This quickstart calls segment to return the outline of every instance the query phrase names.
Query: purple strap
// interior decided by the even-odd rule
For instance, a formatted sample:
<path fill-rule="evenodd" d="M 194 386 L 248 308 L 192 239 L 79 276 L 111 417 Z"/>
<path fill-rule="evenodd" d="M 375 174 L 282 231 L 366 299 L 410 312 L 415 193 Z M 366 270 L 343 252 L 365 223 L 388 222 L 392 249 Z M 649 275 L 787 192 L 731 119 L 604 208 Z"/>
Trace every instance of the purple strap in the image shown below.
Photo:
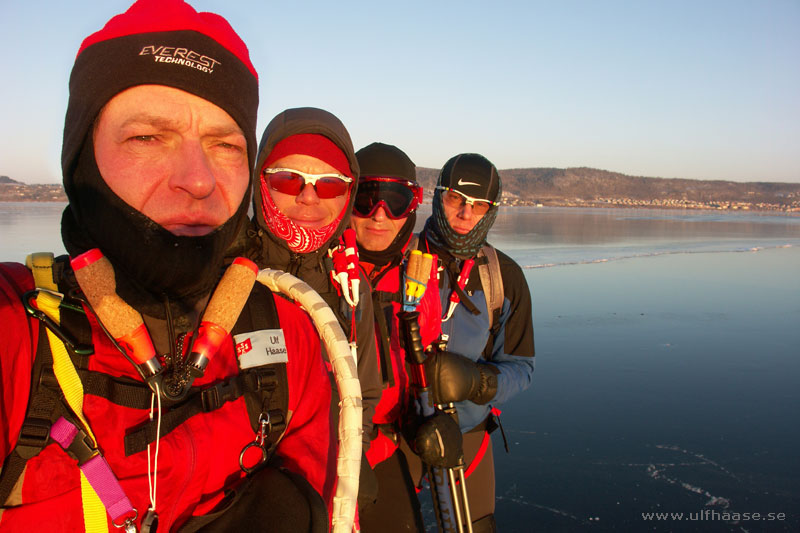
<path fill-rule="evenodd" d="M 134 512 L 131 502 L 125 494 L 119 482 L 105 459 L 102 455 L 97 455 L 85 463 L 80 467 L 105 506 L 113 521 L 125 514 Z"/>
<path fill-rule="evenodd" d="M 50 432 L 50 437 L 66 450 L 70 446 L 78 432 L 78 428 L 73 424 L 69 422 L 61 416 L 52 426 Z"/>
<path fill-rule="evenodd" d="M 104 457 L 98 453 L 79 467 L 84 474 L 106 508 L 113 521 L 126 514 L 136 513 L 131 503 Z M 51 427 L 50 435 L 65 451 L 70 447 L 79 430 L 74 424 L 61 417 Z"/>

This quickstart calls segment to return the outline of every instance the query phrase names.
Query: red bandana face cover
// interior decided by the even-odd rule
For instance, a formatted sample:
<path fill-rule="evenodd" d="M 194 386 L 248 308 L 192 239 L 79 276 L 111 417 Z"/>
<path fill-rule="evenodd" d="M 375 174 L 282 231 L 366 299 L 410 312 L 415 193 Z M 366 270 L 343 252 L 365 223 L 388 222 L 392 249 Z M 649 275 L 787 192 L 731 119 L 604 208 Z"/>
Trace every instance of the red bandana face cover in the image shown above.
<path fill-rule="evenodd" d="M 271 197 L 268 179 L 261 175 L 260 184 L 262 199 L 262 212 L 267 226 L 274 235 L 287 242 L 289 249 L 296 253 L 308 253 L 317 250 L 333 235 L 340 223 L 350 202 L 345 202 L 345 206 L 336 218 L 330 223 L 322 228 L 314 229 L 305 228 L 296 224 L 279 210 Z M 347 194 L 349 200 L 349 190 Z"/>
<path fill-rule="evenodd" d="M 263 169 L 269 167 L 274 162 L 290 154 L 303 154 L 315 157 L 327 163 L 344 175 L 352 177 L 347 157 L 333 141 L 320 134 L 295 134 L 284 139 L 277 143 L 261 166 L 260 182 L 262 214 L 268 229 L 277 237 L 284 240 L 291 251 L 302 254 L 315 251 L 331 238 L 340 224 L 348 207 L 352 187 L 348 187 L 344 207 L 332 222 L 321 228 L 311 229 L 300 226 L 280 211 L 274 202 L 270 191 L 269 178 L 263 174 Z"/>

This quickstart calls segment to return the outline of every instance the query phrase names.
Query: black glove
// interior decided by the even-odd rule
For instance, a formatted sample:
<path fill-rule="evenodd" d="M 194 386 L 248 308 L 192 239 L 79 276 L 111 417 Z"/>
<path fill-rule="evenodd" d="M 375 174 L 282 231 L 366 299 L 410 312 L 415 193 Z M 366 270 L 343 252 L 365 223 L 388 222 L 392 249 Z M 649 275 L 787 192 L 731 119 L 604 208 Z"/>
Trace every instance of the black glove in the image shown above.
<path fill-rule="evenodd" d="M 463 437 L 457 422 L 447 413 L 437 412 L 425 420 L 419 427 L 413 442 L 413 449 L 425 464 L 436 467 L 450 468 L 463 464 Z"/>
<path fill-rule="evenodd" d="M 494 365 L 477 363 L 465 357 L 455 353 L 443 351 L 435 353 L 427 358 L 424 363 L 426 376 L 433 392 L 434 403 L 443 404 L 468 400 L 478 404 L 486 404 L 495 397 L 497 390 L 497 375 L 499 371 Z"/>
<path fill-rule="evenodd" d="M 365 455 L 362 452 L 359 480 L 359 486 L 357 498 L 359 508 L 363 509 L 372 505 L 377 501 L 379 488 L 377 478 L 375 473 L 371 467 Z"/>

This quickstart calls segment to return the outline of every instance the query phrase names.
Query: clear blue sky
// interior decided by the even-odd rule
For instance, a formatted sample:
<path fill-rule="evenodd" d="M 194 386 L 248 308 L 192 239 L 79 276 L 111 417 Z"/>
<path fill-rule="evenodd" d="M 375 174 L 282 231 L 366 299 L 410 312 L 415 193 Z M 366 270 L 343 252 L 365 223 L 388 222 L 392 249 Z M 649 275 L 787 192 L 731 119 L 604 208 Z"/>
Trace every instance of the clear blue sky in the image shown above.
<path fill-rule="evenodd" d="M 309 105 L 329 109 L 344 121 L 357 148 L 377 140 L 394 144 L 406 151 L 418 166 L 439 167 L 456 152 L 481 152 L 500 168 L 589 166 L 634 175 L 744 181 L 800 181 L 800 0 L 497 1 L 301 2 L 190 0 L 198 10 L 217 12 L 228 18 L 247 43 L 260 77 L 261 99 L 258 137 L 270 119 L 284 108 Z M 60 182 L 59 156 L 69 72 L 81 40 L 131 4 L 128 0 L 73 0 L 69 2 L 0 0 L 0 174 L 30 183 Z"/>

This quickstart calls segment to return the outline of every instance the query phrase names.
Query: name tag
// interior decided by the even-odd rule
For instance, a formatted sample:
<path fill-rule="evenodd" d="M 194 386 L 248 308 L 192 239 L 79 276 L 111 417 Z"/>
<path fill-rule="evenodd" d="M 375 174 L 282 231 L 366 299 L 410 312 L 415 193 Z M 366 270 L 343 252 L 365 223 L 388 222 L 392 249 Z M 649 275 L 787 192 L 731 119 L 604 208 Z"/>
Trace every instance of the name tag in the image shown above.
<path fill-rule="evenodd" d="M 284 363 L 288 361 L 285 339 L 282 329 L 271 329 L 245 333 L 234 336 L 235 347 L 241 369 L 245 369 L 275 363 Z"/>

